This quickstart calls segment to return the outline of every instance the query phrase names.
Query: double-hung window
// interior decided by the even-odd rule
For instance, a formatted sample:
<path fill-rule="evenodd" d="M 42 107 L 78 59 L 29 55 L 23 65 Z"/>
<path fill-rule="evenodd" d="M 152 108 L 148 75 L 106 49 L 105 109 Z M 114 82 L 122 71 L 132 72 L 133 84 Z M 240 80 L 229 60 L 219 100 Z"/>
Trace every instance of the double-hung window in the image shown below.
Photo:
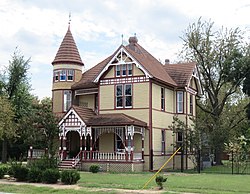
<path fill-rule="evenodd" d="M 183 108 L 184 110 L 184 95 L 183 91 L 178 91 L 177 94 L 177 113 L 183 113 L 184 112 Z"/>
<path fill-rule="evenodd" d="M 116 67 L 116 77 L 120 77 L 121 73 L 121 72 L 120 69 L 121 71 L 120 67 L 122 66 L 118 65 Z"/>
<path fill-rule="evenodd" d="M 116 85 L 116 108 L 131 108 L 132 106 L 132 84 L 123 84 L 125 85 L 119 84 L 121 85 Z"/>
<path fill-rule="evenodd" d="M 66 81 L 66 70 L 61 70 L 60 73 L 60 81 Z"/>
<path fill-rule="evenodd" d="M 128 76 L 132 76 L 132 64 L 127 64 L 128 74 Z"/>
<path fill-rule="evenodd" d="M 66 112 L 71 106 L 72 100 L 71 102 L 72 98 L 72 92 L 69 90 L 65 90 L 64 93 L 64 105 L 63 110 Z"/>
<path fill-rule="evenodd" d="M 189 104 L 190 102 L 190 109 L 189 107 L 190 111 L 190 114 L 193 115 L 193 95 L 190 94 L 190 99 Z"/>
<path fill-rule="evenodd" d="M 162 86 L 161 91 L 161 110 L 164 111 L 165 109 L 165 90 Z"/>
<path fill-rule="evenodd" d="M 54 71 L 54 82 L 60 81 L 59 80 L 59 71 Z"/>
<path fill-rule="evenodd" d="M 67 80 L 69 81 L 73 81 L 74 71 L 75 70 L 68 70 L 67 73 Z"/>
<path fill-rule="evenodd" d="M 127 72 L 127 67 L 126 69 L 127 65 L 125 64 L 123 64 L 122 67 L 122 76 L 126 76 Z"/>
<path fill-rule="evenodd" d="M 161 153 L 164 154 L 165 154 L 165 130 L 162 130 L 161 133 Z"/>
<path fill-rule="evenodd" d="M 116 77 L 125 76 L 132 76 L 133 70 L 133 65 L 131 64 L 120 64 L 122 65 L 117 65 L 115 68 L 115 73 Z"/>

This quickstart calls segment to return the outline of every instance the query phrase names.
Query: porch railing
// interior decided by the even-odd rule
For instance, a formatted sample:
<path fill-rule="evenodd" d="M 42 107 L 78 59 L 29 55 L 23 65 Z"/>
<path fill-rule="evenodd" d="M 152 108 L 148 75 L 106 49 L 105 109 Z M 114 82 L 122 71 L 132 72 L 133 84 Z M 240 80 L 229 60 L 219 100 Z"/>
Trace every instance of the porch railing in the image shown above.
<path fill-rule="evenodd" d="M 121 152 L 107 152 L 89 151 L 83 151 L 83 156 L 82 160 L 89 160 L 106 161 L 130 161 L 131 159 L 131 153 Z M 133 153 L 133 160 L 142 160 L 142 154 L 140 153 Z"/>
<path fill-rule="evenodd" d="M 80 161 L 82 156 L 82 151 L 80 151 L 74 159 L 74 163 L 73 161 L 72 166 L 74 169 Z"/>

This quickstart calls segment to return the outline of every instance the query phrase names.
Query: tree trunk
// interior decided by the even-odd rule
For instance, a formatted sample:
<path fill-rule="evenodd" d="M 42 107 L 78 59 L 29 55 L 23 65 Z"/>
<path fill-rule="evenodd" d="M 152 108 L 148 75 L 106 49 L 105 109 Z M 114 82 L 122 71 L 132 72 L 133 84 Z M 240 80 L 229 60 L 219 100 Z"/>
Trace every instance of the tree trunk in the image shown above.
<path fill-rule="evenodd" d="M 2 143 L 2 163 L 7 163 L 7 139 L 4 139 Z"/>
<path fill-rule="evenodd" d="M 217 150 L 216 149 L 215 158 L 216 165 L 222 165 L 223 164 L 222 161 L 222 152 Z"/>

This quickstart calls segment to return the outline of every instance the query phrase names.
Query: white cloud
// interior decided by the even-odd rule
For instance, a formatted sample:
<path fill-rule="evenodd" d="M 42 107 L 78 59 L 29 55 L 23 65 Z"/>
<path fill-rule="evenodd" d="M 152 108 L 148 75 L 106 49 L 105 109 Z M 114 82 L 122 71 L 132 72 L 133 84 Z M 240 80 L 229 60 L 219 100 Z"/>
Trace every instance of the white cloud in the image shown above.
<path fill-rule="evenodd" d="M 124 40 L 127 41 L 130 36 L 136 33 L 140 44 L 157 58 L 163 61 L 167 58 L 171 61 L 178 61 L 177 54 L 182 47 L 182 43 L 180 37 L 189 24 L 197 21 L 200 16 L 205 19 L 211 19 L 218 26 L 250 28 L 249 23 L 250 3 L 246 0 L 233 1 L 229 0 L 214 1 L 194 0 L 185 1 L 181 0 L 170 0 L 166 1 L 158 0 L 129 0 L 125 1 L 105 0 L 97 0 L 93 1 L 85 0 L 76 0 L 72 1 L 62 0 L 11 0 L 1 0 L 0 5 L 0 24 L 1 28 L 0 33 L 0 69 L 7 65 L 17 45 L 26 58 L 31 57 L 31 77 L 33 92 L 40 97 L 51 96 L 52 70 L 52 62 L 68 27 L 68 16 L 70 11 L 72 15 L 71 30 L 78 47 L 82 59 L 88 69 L 112 54 L 121 43 L 121 34 L 124 34 Z"/>

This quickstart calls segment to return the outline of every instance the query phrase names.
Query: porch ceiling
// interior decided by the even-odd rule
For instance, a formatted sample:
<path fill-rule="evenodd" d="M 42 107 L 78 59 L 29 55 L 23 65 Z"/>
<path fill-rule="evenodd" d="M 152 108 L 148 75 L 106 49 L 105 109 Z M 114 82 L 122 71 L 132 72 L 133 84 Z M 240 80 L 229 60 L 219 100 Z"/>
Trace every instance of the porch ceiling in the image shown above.
<path fill-rule="evenodd" d="M 135 118 L 122 113 L 115 113 L 111 114 L 102 114 L 91 117 L 88 121 L 88 125 L 91 126 L 115 126 L 128 125 L 132 125 L 144 127 L 147 127 L 147 123 Z"/>

